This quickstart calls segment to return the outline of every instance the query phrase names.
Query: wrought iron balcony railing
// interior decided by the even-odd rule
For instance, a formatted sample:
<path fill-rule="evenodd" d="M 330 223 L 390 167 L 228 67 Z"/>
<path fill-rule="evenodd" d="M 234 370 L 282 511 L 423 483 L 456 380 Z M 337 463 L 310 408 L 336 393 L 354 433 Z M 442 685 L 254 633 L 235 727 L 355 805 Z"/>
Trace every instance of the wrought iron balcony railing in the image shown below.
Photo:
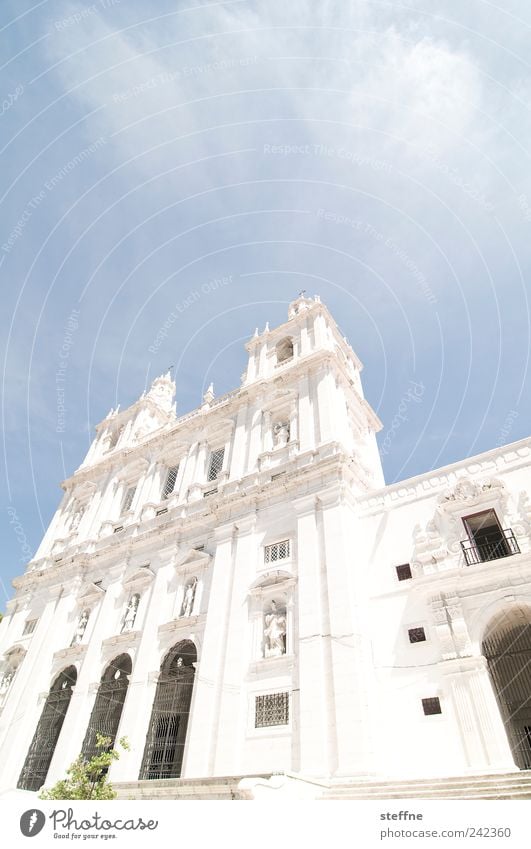
<path fill-rule="evenodd" d="M 469 539 L 461 542 L 461 544 L 467 565 L 474 565 L 511 556 L 520 553 L 520 547 L 512 529 L 504 529 L 501 533 L 500 537 L 491 541 L 487 541 L 479 543 Z"/>

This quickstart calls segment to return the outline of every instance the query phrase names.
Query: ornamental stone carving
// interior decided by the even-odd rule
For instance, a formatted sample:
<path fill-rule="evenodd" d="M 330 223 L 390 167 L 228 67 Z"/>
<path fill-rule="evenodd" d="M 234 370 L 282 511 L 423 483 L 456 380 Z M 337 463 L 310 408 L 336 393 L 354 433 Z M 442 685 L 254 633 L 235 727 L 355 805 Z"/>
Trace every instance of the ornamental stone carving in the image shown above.
<path fill-rule="evenodd" d="M 472 655 L 472 646 L 466 623 L 460 598 L 454 594 L 440 593 L 431 597 L 430 602 L 435 628 L 441 647 L 442 658 L 446 660 L 462 657 L 468 657 Z"/>

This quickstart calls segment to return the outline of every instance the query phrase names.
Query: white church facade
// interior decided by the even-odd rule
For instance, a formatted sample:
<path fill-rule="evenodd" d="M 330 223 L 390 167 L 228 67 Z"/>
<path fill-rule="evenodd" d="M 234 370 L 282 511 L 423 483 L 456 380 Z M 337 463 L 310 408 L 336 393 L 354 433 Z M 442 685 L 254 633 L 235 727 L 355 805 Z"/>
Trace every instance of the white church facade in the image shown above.
<path fill-rule="evenodd" d="M 98 427 L 96 437 L 81 467 L 63 484 L 64 496 L 34 559 L 18 579 L 0 629 L 0 792 L 15 788 L 35 791 L 58 780 L 81 751 L 88 757 L 94 750 L 96 732 L 129 739 L 130 747 L 110 769 L 112 782 L 264 775 L 286 772 L 315 780 L 362 776 L 443 776 L 531 769 L 531 440 L 525 440 L 386 487 L 375 435 L 382 426 L 363 395 L 360 362 L 321 301 L 301 296 L 290 305 L 287 323 L 254 336 L 247 345 L 249 360 L 239 388 L 219 398 L 207 390 L 200 408 L 177 418 L 171 374 L 161 376 L 131 408 L 112 411 Z"/>

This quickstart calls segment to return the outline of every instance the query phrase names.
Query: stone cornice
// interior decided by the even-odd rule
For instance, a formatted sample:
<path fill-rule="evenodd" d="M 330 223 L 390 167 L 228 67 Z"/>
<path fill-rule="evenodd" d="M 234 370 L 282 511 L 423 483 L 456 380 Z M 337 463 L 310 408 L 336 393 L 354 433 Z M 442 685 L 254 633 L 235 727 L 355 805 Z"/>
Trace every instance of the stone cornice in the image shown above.
<path fill-rule="evenodd" d="M 92 552 L 74 553 L 67 561 L 40 570 L 30 571 L 13 582 L 19 591 L 57 584 L 63 584 L 77 575 L 82 564 L 84 580 L 102 570 L 107 557 L 117 566 L 157 540 L 157 550 L 172 546 L 176 538 L 193 539 L 200 531 L 203 536 L 224 525 L 237 525 L 239 520 L 245 522 L 251 512 L 283 501 L 287 496 L 295 495 L 303 485 L 308 493 L 306 497 L 314 500 L 318 494 L 328 487 L 342 491 L 346 499 L 350 500 L 350 489 L 364 485 L 350 465 L 350 459 L 335 443 L 322 448 L 322 458 L 314 451 L 295 457 L 286 475 L 274 481 L 270 480 L 271 470 L 264 475 L 252 474 L 240 482 L 242 486 L 229 495 L 223 490 L 216 496 L 194 502 L 177 505 L 166 515 L 143 522 L 138 522 L 131 526 L 131 536 L 114 535 L 97 541 L 86 541 Z"/>
<path fill-rule="evenodd" d="M 357 498 L 357 505 L 363 509 L 363 515 L 378 513 L 397 503 L 441 496 L 449 488 L 455 485 L 459 479 L 459 472 L 466 472 L 472 479 L 488 476 L 498 476 L 504 472 L 529 465 L 531 458 L 531 438 L 527 437 L 519 441 L 503 447 L 498 447 L 474 456 L 384 487 Z"/>
<path fill-rule="evenodd" d="M 65 479 L 61 484 L 64 490 L 89 480 L 98 479 L 118 466 L 122 468 L 138 458 L 147 461 L 152 457 L 159 455 L 165 444 L 173 451 L 172 443 L 178 436 L 183 446 L 192 442 L 198 431 L 215 430 L 220 418 L 224 418 L 228 415 L 236 416 L 242 406 L 258 398 L 261 394 L 269 396 L 271 388 L 275 385 L 291 386 L 310 369 L 319 369 L 324 363 L 333 364 L 341 378 L 344 388 L 351 393 L 351 399 L 359 421 L 370 425 L 375 430 L 381 430 L 382 424 L 366 400 L 359 395 L 340 357 L 332 349 L 322 348 L 296 359 L 288 368 L 267 378 L 261 378 L 215 399 L 208 407 L 202 406 L 193 410 L 149 435 L 136 445 L 119 448 L 110 452 L 89 465 L 79 467 L 70 478 Z"/>

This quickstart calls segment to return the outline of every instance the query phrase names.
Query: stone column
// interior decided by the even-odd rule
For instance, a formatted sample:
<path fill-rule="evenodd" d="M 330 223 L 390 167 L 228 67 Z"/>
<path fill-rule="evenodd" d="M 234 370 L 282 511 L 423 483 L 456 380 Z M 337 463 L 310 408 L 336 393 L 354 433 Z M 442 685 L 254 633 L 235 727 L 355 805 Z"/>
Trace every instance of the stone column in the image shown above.
<path fill-rule="evenodd" d="M 182 774 L 184 778 L 209 776 L 214 774 L 224 682 L 222 672 L 224 668 L 234 579 L 234 526 L 230 524 L 218 527 L 215 532 L 216 550 L 212 566 L 213 572 L 209 600 L 209 606 L 201 654 L 198 663 L 187 734 L 187 742 Z"/>
<path fill-rule="evenodd" d="M 294 770 L 309 776 L 329 775 L 332 771 L 335 758 L 334 747 L 331 737 L 334 733 L 330 711 L 330 672 L 327 654 L 328 629 L 323 621 L 323 605 L 321 573 L 321 551 L 317 526 L 315 496 L 295 500 L 293 504 L 297 517 L 298 572 L 298 591 L 297 606 L 298 660 L 294 672 L 294 690 L 298 695 L 298 715 L 293 716 L 294 733 L 298 737 L 293 746 Z"/>
<path fill-rule="evenodd" d="M 245 459 L 247 447 L 247 427 L 248 405 L 246 402 L 238 411 L 233 443 L 233 454 L 231 466 L 231 480 L 237 480 L 243 477 L 245 468 Z"/>
<path fill-rule="evenodd" d="M 340 484 L 319 496 L 317 515 L 317 525 L 322 537 L 321 594 L 324 611 L 327 615 L 323 616 L 323 633 L 329 635 L 325 640 L 327 669 L 325 673 L 330 681 L 330 723 L 334 730 L 335 756 L 334 775 L 347 776 L 368 771 L 370 767 L 371 751 L 369 712 L 369 691 L 372 669 L 367 623 L 363 612 L 367 606 L 365 582 L 362 576 L 363 564 L 354 561 L 351 529 L 353 521 L 348 505 L 342 500 Z"/>
<path fill-rule="evenodd" d="M 110 777 L 112 781 L 134 781 L 138 779 L 152 710 L 158 676 L 163 658 L 160 651 L 160 642 L 157 628 L 164 623 L 165 616 L 160 613 L 164 611 L 168 593 L 168 581 L 172 566 L 160 567 L 148 590 L 149 594 L 140 642 L 132 658 L 133 666 L 118 732 L 119 736 L 126 736 L 131 746 L 130 750 L 121 754 L 119 761 L 113 764 Z"/>
<path fill-rule="evenodd" d="M 252 411 L 249 440 L 249 444 L 246 473 L 250 473 L 256 470 L 257 459 L 262 450 L 262 421 L 263 415 L 261 406 L 262 402 L 262 398 L 256 399 L 256 405 Z"/>
<path fill-rule="evenodd" d="M 67 767 L 79 755 L 86 732 L 97 689 L 93 685 L 100 682 L 103 669 L 101 658 L 101 641 L 109 635 L 109 622 L 115 618 L 115 601 L 120 592 L 120 584 L 114 583 L 108 588 L 101 602 L 92 608 L 88 625 L 84 638 L 86 642 L 86 651 L 81 657 L 77 680 L 50 767 L 45 786 L 50 786 L 65 776 Z M 67 659 L 65 666 L 70 665 Z"/>
<path fill-rule="evenodd" d="M 300 452 L 303 453 L 315 449 L 316 442 L 315 440 L 314 417 L 312 399 L 310 393 L 310 376 L 307 374 L 300 378 L 298 387 L 299 401 L 299 415 L 298 413 Z"/>
<path fill-rule="evenodd" d="M 247 705 L 245 688 L 243 684 L 250 659 L 251 643 L 249 639 L 248 610 L 248 590 L 250 582 L 250 566 L 254 561 L 256 547 L 254 534 L 255 520 L 254 515 L 238 521 L 234 539 L 234 566 L 224 640 L 224 649 L 220 677 L 223 682 L 223 687 L 220 693 L 216 719 L 217 727 L 214 743 L 213 774 L 220 775 L 240 775 L 243 769 L 241 758 L 247 725 Z"/>
<path fill-rule="evenodd" d="M 516 769 L 506 732 L 489 677 L 487 662 L 483 656 L 478 656 L 445 661 L 441 668 L 451 697 L 466 762 L 470 771 L 501 769 L 509 771 Z"/>
<path fill-rule="evenodd" d="M 330 365 L 328 363 L 321 368 L 315 378 L 317 386 L 316 396 L 319 427 L 319 443 L 324 444 L 335 441 L 337 441 L 338 429 L 338 422 L 336 418 L 335 401 L 336 403 L 335 390 L 335 382 Z"/>
<path fill-rule="evenodd" d="M 0 718 L 0 742 L 2 754 L 2 789 L 13 789 L 16 785 L 45 702 L 37 697 L 39 693 L 48 693 L 55 677 L 51 672 L 53 655 L 71 635 L 67 625 L 68 611 L 72 603 L 71 597 L 64 595 L 60 591 L 49 600 L 40 616 L 38 624 L 29 644 L 27 652 L 14 680 Z"/>

